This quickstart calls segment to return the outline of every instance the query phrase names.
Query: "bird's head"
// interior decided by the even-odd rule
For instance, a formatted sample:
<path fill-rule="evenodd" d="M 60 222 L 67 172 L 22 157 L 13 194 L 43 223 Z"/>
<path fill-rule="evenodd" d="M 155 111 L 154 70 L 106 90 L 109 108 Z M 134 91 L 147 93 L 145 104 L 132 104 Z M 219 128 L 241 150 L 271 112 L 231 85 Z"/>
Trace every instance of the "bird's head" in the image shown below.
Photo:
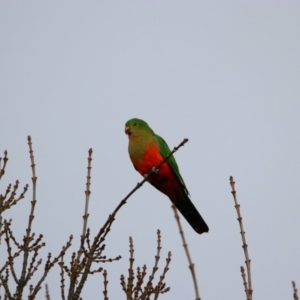
<path fill-rule="evenodd" d="M 137 136 L 144 132 L 147 133 L 145 132 L 153 133 L 153 132 L 146 122 L 142 120 L 137 118 L 133 118 L 126 122 L 125 127 L 125 134 L 127 134 L 130 139 L 133 136 Z"/>

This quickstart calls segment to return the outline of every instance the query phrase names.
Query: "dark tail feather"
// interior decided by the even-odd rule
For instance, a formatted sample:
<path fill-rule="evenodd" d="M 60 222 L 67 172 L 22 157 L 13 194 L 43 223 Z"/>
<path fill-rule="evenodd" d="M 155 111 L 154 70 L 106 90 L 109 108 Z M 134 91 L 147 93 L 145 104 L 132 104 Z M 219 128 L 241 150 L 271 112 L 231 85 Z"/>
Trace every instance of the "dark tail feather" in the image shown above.
<path fill-rule="evenodd" d="M 199 234 L 210 231 L 209 230 L 209 229 L 203 218 L 201 216 L 187 195 L 180 195 L 180 197 L 177 196 L 175 201 L 174 201 L 170 198 L 173 203 L 181 213 L 194 230 Z"/>

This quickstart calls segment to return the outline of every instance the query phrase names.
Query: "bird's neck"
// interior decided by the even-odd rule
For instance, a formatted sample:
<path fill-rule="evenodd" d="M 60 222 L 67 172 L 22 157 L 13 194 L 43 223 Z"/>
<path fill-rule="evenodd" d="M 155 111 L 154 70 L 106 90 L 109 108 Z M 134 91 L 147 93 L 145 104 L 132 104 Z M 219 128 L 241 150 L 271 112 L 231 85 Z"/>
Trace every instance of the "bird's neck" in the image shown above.
<path fill-rule="evenodd" d="M 153 137 L 150 135 L 140 134 L 136 134 L 129 137 L 129 145 L 128 150 L 131 158 L 132 157 L 138 159 L 142 157 L 149 144 L 150 143 L 151 143 Z"/>

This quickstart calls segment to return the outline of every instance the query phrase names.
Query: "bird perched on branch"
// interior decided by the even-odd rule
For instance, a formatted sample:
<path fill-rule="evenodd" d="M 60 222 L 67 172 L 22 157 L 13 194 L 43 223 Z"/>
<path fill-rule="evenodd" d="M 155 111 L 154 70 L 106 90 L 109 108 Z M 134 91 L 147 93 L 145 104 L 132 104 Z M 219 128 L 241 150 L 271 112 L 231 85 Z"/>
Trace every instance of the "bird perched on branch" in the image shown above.
<path fill-rule="evenodd" d="M 129 144 L 128 149 L 130 158 L 135 168 L 142 176 L 146 176 L 148 174 L 171 152 L 166 142 L 151 129 L 146 122 L 140 119 L 134 118 L 126 122 L 125 127 L 125 132 L 129 138 Z M 189 198 L 189 194 L 184 182 L 180 174 L 178 166 L 173 155 L 160 167 L 157 173 L 152 173 L 147 181 L 160 191 L 169 197 L 172 202 L 177 208 L 192 227 L 197 233 L 201 234 L 209 231 L 209 228 Z"/>

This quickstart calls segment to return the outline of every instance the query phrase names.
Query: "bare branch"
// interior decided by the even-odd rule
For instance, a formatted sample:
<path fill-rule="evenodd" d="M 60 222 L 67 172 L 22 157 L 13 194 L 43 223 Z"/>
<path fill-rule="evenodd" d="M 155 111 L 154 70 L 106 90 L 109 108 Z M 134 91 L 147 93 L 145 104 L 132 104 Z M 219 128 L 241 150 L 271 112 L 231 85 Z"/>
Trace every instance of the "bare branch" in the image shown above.
<path fill-rule="evenodd" d="M 109 299 L 108 296 L 107 286 L 108 284 L 107 276 L 107 272 L 105 269 L 103 273 L 104 283 L 104 290 L 103 292 L 104 296 L 104 300 L 108 300 Z"/>
<path fill-rule="evenodd" d="M 158 299 L 159 294 L 167 293 L 171 288 L 167 287 L 165 282 L 164 284 L 165 275 L 169 269 L 169 265 L 171 260 L 171 252 L 169 252 L 166 260 L 166 264 L 159 281 L 154 287 L 153 282 L 155 274 L 158 269 L 159 254 L 161 249 L 161 239 L 160 232 L 158 229 L 157 233 L 158 237 L 157 242 L 157 255 L 155 255 L 155 261 L 154 266 L 147 282 L 144 287 L 142 287 L 146 273 L 146 265 L 143 266 L 142 273 L 140 268 L 137 266 L 137 271 L 136 282 L 134 282 L 134 273 L 133 266 L 134 258 L 133 254 L 134 252 L 133 245 L 133 241 L 131 237 L 129 239 L 130 245 L 129 271 L 127 282 L 124 275 L 120 276 L 121 285 L 126 295 L 126 300 L 150 300 L 150 298 L 153 294 L 155 300 Z"/>
<path fill-rule="evenodd" d="M 298 293 L 298 292 L 295 281 L 292 281 L 293 292 L 293 296 L 294 300 L 299 300 Z"/>
<path fill-rule="evenodd" d="M 3 164 L 2 163 L 2 159 L 0 156 L 0 179 L 1 179 L 5 172 L 5 170 L 8 159 L 7 155 L 7 151 L 6 150 L 4 151 Z"/>
<path fill-rule="evenodd" d="M 45 284 L 45 289 L 46 293 L 45 294 L 46 300 L 51 300 L 50 294 L 49 291 L 48 286 L 49 285 Z"/>
<path fill-rule="evenodd" d="M 199 292 L 198 286 L 194 264 L 192 261 L 189 251 L 187 243 L 185 237 L 184 232 L 182 228 L 179 215 L 177 209 L 173 204 L 172 207 L 172 208 L 174 212 L 174 216 L 177 222 L 177 223 L 182 241 L 183 243 L 183 247 L 185 251 L 188 260 L 189 266 L 189 268 L 191 272 L 192 277 L 195 290 L 195 292 L 196 300 L 201 300 Z"/>
<path fill-rule="evenodd" d="M 36 201 L 36 184 L 37 180 L 35 166 L 31 137 L 29 135 L 28 138 L 28 143 L 31 163 L 32 177 L 32 194 L 31 209 L 28 222 L 28 225 L 26 229 L 26 234 L 24 237 L 24 245 L 23 243 L 24 251 L 23 262 L 21 275 L 18 286 L 17 287 L 17 300 L 21 300 L 22 298 L 23 290 L 26 284 L 26 268 L 27 270 L 29 251 L 30 253 L 29 244 L 33 238 L 31 235 L 31 228 L 34 217 L 34 212 Z"/>
<path fill-rule="evenodd" d="M 248 289 L 248 286 L 246 278 L 245 270 L 243 266 L 240 267 L 241 273 L 241 274 L 243 282 L 245 292 L 246 296 L 248 292 L 247 293 Z"/>
<path fill-rule="evenodd" d="M 61 258 L 61 260 L 59 264 L 61 270 L 60 274 L 61 280 L 61 286 L 60 284 L 61 292 L 61 296 L 62 300 L 65 300 L 65 287 L 64 270 L 64 264 L 63 259 L 64 261 L 64 255 L 62 255 Z"/>
<path fill-rule="evenodd" d="M 18 196 L 20 197 L 15 198 L 17 191 L 19 187 L 19 182 L 17 179 L 13 188 L 11 184 L 9 184 L 6 190 L 4 195 L 0 194 L 0 237 L 1 237 L 3 233 L 2 229 L 3 221 L 2 214 L 5 210 L 9 209 L 14 205 L 18 203 L 21 199 L 23 199 L 28 188 L 28 184 L 23 188 L 23 192 Z M 7 151 L 5 149 L 4 154 L 4 158 L 2 159 L 0 156 L 0 181 L 3 175 L 4 175 L 6 166 L 8 159 L 7 155 Z M 2 165 L 2 160 L 3 160 L 3 164 Z"/>
<path fill-rule="evenodd" d="M 237 212 L 238 217 L 237 219 L 239 223 L 242 240 L 243 244 L 242 247 L 244 250 L 245 257 L 245 261 L 247 272 L 247 280 L 243 281 L 247 283 L 247 285 L 243 284 L 248 287 L 246 290 L 246 294 L 247 300 L 252 300 L 253 291 L 252 287 L 251 274 L 251 270 L 250 265 L 251 261 L 249 257 L 248 250 L 248 246 L 246 242 L 245 232 L 244 230 L 241 213 L 240 210 L 240 206 L 237 201 L 235 186 L 235 182 L 232 176 L 230 176 L 230 183 L 232 191 L 230 192 L 232 193 L 235 205 L 235 208 Z"/>
<path fill-rule="evenodd" d="M 62 248 L 61 252 L 54 258 L 51 261 L 51 253 L 48 254 L 48 258 L 45 265 L 44 270 L 44 272 L 38 282 L 32 290 L 32 291 L 29 298 L 27 299 L 31 300 L 35 299 L 35 297 L 41 288 L 42 283 L 43 283 L 52 267 L 60 261 L 61 257 L 63 257 L 65 254 L 67 250 L 71 245 L 73 237 L 72 235 L 71 235 L 66 243 Z"/>
<path fill-rule="evenodd" d="M 32 233 L 32 227 L 36 202 L 36 188 L 37 180 L 31 137 L 28 135 L 28 141 L 31 165 L 32 177 L 32 196 L 31 207 L 28 222 L 23 239 L 22 243 L 17 242 L 11 229 L 11 220 L 7 221 L 8 220 L 1 221 L 1 228 L 0 233 L 1 235 L 5 234 L 5 239 L 7 247 L 8 258 L 5 264 L 0 270 L 0 282 L 6 292 L 8 299 L 20 300 L 24 298 L 23 294 L 25 286 L 28 284 L 42 263 L 42 259 L 38 259 L 39 250 L 46 245 L 43 241 L 42 243 L 43 235 L 39 235 L 36 239 L 34 231 Z M 64 247 L 63 245 L 61 252 L 57 256 L 52 259 L 51 253 L 49 253 L 45 265 L 43 274 L 35 286 L 31 284 L 29 286 L 29 294 L 28 299 L 30 300 L 34 299 L 41 288 L 41 285 L 47 276 L 51 268 L 59 261 L 60 257 L 64 256 L 65 252 L 71 245 L 71 236 L 69 240 Z M 17 180 L 16 183 L 13 187 L 9 186 L 6 191 L 4 201 L 0 201 L 3 209 L 3 204 L 8 208 L 9 208 L 23 198 L 28 188 L 27 184 L 18 198 L 15 198 L 19 183 Z M 15 271 L 15 259 L 23 252 L 22 268 L 20 277 L 19 278 Z M 8 280 L 10 273 L 16 284 L 16 292 L 12 295 L 9 290 Z M 12 243 L 18 249 L 14 252 L 12 249 Z M 2 275 L 5 270 L 6 276 Z M 2 225 L 4 228 L 2 231 Z"/>
<path fill-rule="evenodd" d="M 146 292 L 150 289 L 151 289 L 155 274 L 158 269 L 158 265 L 160 258 L 160 252 L 162 248 L 161 245 L 161 237 L 160 230 L 157 230 L 157 253 L 155 257 L 155 260 L 154 267 L 153 267 L 151 275 L 150 274 L 149 279 L 145 290 Z"/>
<path fill-rule="evenodd" d="M 82 236 L 85 236 L 87 228 L 87 224 L 89 215 L 88 213 L 89 199 L 91 193 L 90 189 L 91 181 L 91 171 L 92 153 L 93 151 L 91 147 L 89 150 L 88 162 L 87 173 L 87 178 L 85 196 L 86 194 L 85 209 L 83 219 L 84 220 L 83 225 L 83 229 Z"/>
<path fill-rule="evenodd" d="M 155 295 L 154 300 L 157 300 L 160 293 L 164 293 L 169 291 L 170 290 L 169 286 L 168 288 L 165 288 L 165 283 L 162 281 L 165 279 L 166 273 L 167 273 L 169 269 L 169 265 L 171 261 L 171 253 L 169 250 L 168 255 L 168 257 L 166 259 L 166 264 L 162 274 L 160 277 L 160 279 L 157 285 L 158 287 L 157 291 Z"/>

